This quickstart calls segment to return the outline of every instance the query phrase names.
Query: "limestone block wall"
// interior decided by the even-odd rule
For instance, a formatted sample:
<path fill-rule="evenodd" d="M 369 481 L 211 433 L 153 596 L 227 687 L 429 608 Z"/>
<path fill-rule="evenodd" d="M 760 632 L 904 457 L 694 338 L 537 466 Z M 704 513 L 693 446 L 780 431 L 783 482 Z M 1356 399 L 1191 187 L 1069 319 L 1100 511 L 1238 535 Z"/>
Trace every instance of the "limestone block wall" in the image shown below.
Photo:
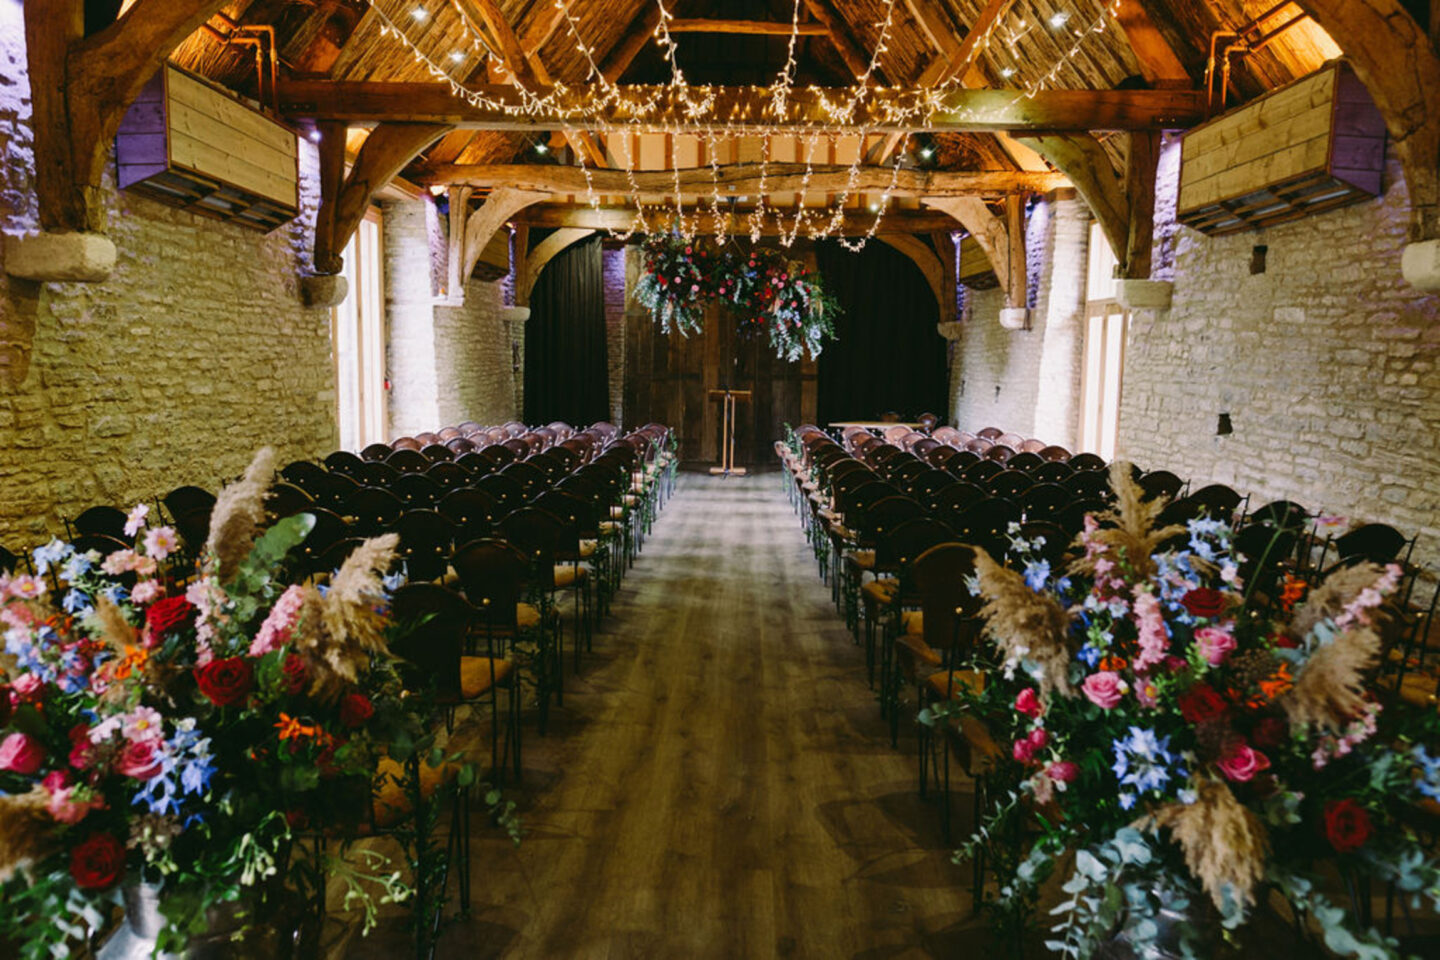
<path fill-rule="evenodd" d="M 641 259 L 640 248 L 636 245 L 605 247 L 602 254 L 609 394 L 611 411 L 610 420 L 617 425 L 623 425 L 625 321 L 628 293 L 637 278 Z"/>
<path fill-rule="evenodd" d="M 1072 444 L 1078 425 L 1080 359 L 1083 346 L 1082 323 L 1089 214 L 1083 203 L 1071 198 L 1036 203 L 1027 222 L 1027 259 L 1031 292 L 1031 330 L 1009 332 L 998 325 L 1005 297 L 1000 289 L 967 292 L 960 339 L 952 353 L 950 420 L 964 430 L 992 426 L 1066 445 Z"/>
<path fill-rule="evenodd" d="M 1418 556 L 1440 559 L 1440 297 L 1420 293 L 1403 282 L 1399 264 L 1408 218 L 1407 193 L 1397 164 L 1391 163 L 1384 198 L 1265 230 L 1211 239 L 1183 227 L 1176 236 L 1174 306 L 1166 313 L 1141 312 L 1132 319 L 1117 452 L 1142 464 L 1166 467 L 1198 481 L 1225 482 L 1264 501 L 1281 496 L 1357 519 L 1382 520 L 1423 538 Z M 1266 272 L 1252 276 L 1250 265 L 1256 244 L 1268 247 Z M 1234 434 L 1215 437 L 1217 414 L 1232 414 Z"/>
<path fill-rule="evenodd" d="M 467 285 L 463 307 L 438 304 L 434 312 L 437 381 L 441 386 L 438 405 L 441 425 L 453 425 L 470 419 L 490 426 L 514 419 L 516 388 L 510 348 L 511 326 L 502 316 L 504 305 L 500 282 L 484 282 L 472 279 Z"/>
<path fill-rule="evenodd" d="M 101 284 L 36 284 L 6 277 L 0 261 L 0 476 L 0 543 L 17 550 L 63 529 L 62 519 L 96 503 L 126 503 L 159 495 L 184 482 L 213 488 L 241 471 L 257 447 L 272 444 L 283 459 L 325 454 L 336 444 L 334 379 L 328 310 L 303 307 L 296 280 L 309 261 L 316 190 L 314 150 L 302 140 L 302 218 L 266 236 L 111 190 L 108 231 L 119 252 L 115 275 Z M 0 229 L 13 236 L 36 229 L 30 96 L 25 61 L 20 2 L 0 0 Z M 17 333 L 34 327 L 33 351 L 16 349 Z"/>

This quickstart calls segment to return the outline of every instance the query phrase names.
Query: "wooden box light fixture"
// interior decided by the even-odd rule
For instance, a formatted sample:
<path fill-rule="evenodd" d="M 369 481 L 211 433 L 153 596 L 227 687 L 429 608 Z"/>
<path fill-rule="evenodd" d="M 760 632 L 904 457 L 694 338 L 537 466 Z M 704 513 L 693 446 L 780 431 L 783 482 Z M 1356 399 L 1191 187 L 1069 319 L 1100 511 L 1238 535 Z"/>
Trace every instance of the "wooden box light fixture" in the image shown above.
<path fill-rule="evenodd" d="M 1212 237 L 1280 223 L 1378 196 L 1382 187 L 1386 133 L 1383 118 L 1349 64 L 1337 61 L 1319 71 L 1185 133 L 1182 138 L 1178 220 Z"/>
<path fill-rule="evenodd" d="M 299 213 L 298 136 L 295 131 L 169 63 L 150 82 L 123 119 L 116 140 L 116 161 L 119 187 L 200 214 L 267 232 L 292 220 Z"/>

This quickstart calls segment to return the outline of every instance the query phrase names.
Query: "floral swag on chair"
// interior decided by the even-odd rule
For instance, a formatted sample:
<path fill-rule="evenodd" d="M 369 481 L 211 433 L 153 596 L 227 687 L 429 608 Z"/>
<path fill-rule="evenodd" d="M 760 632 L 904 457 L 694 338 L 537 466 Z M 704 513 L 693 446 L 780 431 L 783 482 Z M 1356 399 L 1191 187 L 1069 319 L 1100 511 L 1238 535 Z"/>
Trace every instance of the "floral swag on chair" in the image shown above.
<path fill-rule="evenodd" d="M 926 724 L 969 713 L 981 719 L 1001 750 L 986 775 L 992 805 L 961 855 L 992 857 L 1001 889 L 988 905 L 1008 942 L 1019 944 L 1046 879 L 1059 865 L 1068 865 L 1049 949 L 1070 958 L 1105 956 L 1207 957 L 1238 934 L 1262 905 L 1288 904 L 1302 937 L 1317 936 L 1332 954 L 1376 960 L 1399 956 L 1398 943 L 1323 895 L 1328 886 L 1367 899 L 1372 880 L 1411 908 L 1424 898 L 1440 906 L 1440 869 L 1421 836 L 1440 809 L 1440 759 L 1428 752 L 1440 728 L 1437 711 L 1383 696 L 1372 682 L 1402 568 L 1367 564 L 1337 570 L 1313 587 L 1261 559 L 1235 553 L 1229 525 L 1208 519 L 1155 529 L 1163 499 L 1146 501 L 1124 463 L 1110 472 L 1118 503 L 1110 512 L 1089 516 L 1069 568 L 1057 570 L 1012 528 L 1020 569 L 1009 569 L 977 550 L 977 578 L 992 647 L 976 653 L 984 688 L 921 713 Z"/>
<path fill-rule="evenodd" d="M 791 362 L 807 357 L 818 357 L 825 343 L 835 337 L 833 319 L 840 309 L 836 300 L 826 292 L 820 280 L 798 261 L 787 260 L 779 251 L 759 247 L 745 253 L 700 240 L 688 241 L 676 234 L 650 236 L 644 244 L 644 266 L 634 294 L 666 334 L 673 329 L 683 336 L 702 331 L 704 310 L 713 301 L 721 301 L 737 318 L 741 333 L 766 329 L 777 356 Z"/>

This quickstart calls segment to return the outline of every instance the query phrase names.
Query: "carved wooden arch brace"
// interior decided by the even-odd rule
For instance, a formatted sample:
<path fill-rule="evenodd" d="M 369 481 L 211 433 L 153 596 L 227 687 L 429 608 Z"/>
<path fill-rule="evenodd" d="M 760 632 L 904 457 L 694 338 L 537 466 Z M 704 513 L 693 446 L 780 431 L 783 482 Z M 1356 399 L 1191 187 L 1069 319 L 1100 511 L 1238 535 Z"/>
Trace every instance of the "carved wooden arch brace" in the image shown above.
<path fill-rule="evenodd" d="M 472 274 L 481 254 L 498 229 L 520 210 L 532 204 L 550 199 L 552 194 L 501 188 L 491 192 L 485 201 L 466 221 L 464 236 L 462 270 L 462 282 Z"/>
<path fill-rule="evenodd" d="M 1009 223 L 991 211 L 985 201 L 977 197 L 934 197 L 922 199 L 925 204 L 949 214 L 974 238 L 989 259 L 1001 287 L 1005 292 L 1006 306 L 1013 308 L 1025 307 L 1027 300 L 1026 258 L 1024 242 L 1023 204 L 1017 195 L 1009 205 Z"/>
<path fill-rule="evenodd" d="M 321 125 L 321 205 L 317 215 L 315 235 L 315 268 L 321 274 L 337 274 L 343 266 L 341 254 L 363 218 L 373 196 L 421 152 L 453 128 L 439 124 L 383 123 L 376 126 L 364 142 L 348 175 L 342 182 L 345 142 L 345 124 L 328 122 Z"/>
<path fill-rule="evenodd" d="M 1437 49 L 1440 39 L 1428 35 L 1426 26 L 1417 22 L 1397 0 L 1297 0 L 1298 4 L 1337 41 L 1371 95 L 1382 116 L 1404 171 L 1411 202 L 1410 241 L 1417 242 L 1440 239 L 1440 53 Z"/>

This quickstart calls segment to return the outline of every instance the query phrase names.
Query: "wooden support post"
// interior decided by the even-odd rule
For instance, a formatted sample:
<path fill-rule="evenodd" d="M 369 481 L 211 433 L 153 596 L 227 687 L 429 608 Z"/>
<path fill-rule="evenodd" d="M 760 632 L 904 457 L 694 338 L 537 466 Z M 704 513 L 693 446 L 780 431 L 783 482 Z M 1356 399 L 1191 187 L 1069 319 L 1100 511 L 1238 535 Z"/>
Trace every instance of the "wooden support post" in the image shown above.
<path fill-rule="evenodd" d="M 1027 260 L 1025 206 L 1025 197 L 1013 194 L 1005 198 L 1006 224 L 1008 235 L 1008 253 L 1009 261 L 1007 289 L 1007 305 L 1013 308 L 1025 308 L 1028 303 Z"/>
<path fill-rule="evenodd" d="M 525 291 L 523 299 L 520 288 L 522 280 L 526 274 L 529 257 L 529 225 L 522 223 L 515 223 L 512 237 L 513 257 L 511 268 L 514 284 L 513 297 L 516 306 L 529 306 L 529 290 Z"/>
<path fill-rule="evenodd" d="M 479 208 L 469 216 L 465 229 L 464 255 L 462 261 L 462 280 L 467 280 L 473 272 L 481 254 L 496 232 L 516 213 L 527 206 L 550 198 L 551 194 L 502 188 L 493 191 Z"/>
<path fill-rule="evenodd" d="M 448 193 L 448 227 L 449 231 L 447 249 L 447 295 L 452 302 L 463 302 L 467 278 L 462 272 L 464 252 L 464 233 L 469 214 L 468 205 L 474 188 L 463 186 L 450 186 Z"/>
<path fill-rule="evenodd" d="M 319 145 L 319 173 L 321 200 L 317 213 L 315 231 L 315 268 L 319 274 L 337 274 L 344 267 L 338 252 L 344 247 L 335 243 L 337 208 L 344 187 L 347 131 L 348 127 L 344 121 L 321 121 L 316 125 L 321 137 Z"/>
<path fill-rule="evenodd" d="M 1117 259 L 1123 262 L 1128 253 L 1130 228 L 1130 203 L 1119 177 L 1105 150 L 1093 136 L 1087 133 L 1027 136 L 1022 139 L 1069 177 L 1099 223 Z"/>
<path fill-rule="evenodd" d="M 957 320 L 958 281 L 957 268 L 957 251 L 951 231 L 933 231 L 930 236 L 942 268 L 942 281 L 939 322 L 948 323 Z"/>
<path fill-rule="evenodd" d="M 1148 279 L 1151 273 L 1152 261 L 1157 170 L 1161 135 L 1156 132 L 1135 132 L 1128 135 L 1129 147 L 1127 156 L 1125 194 L 1129 202 L 1130 212 L 1126 255 L 1122 263 L 1122 276 L 1131 279 Z"/>

